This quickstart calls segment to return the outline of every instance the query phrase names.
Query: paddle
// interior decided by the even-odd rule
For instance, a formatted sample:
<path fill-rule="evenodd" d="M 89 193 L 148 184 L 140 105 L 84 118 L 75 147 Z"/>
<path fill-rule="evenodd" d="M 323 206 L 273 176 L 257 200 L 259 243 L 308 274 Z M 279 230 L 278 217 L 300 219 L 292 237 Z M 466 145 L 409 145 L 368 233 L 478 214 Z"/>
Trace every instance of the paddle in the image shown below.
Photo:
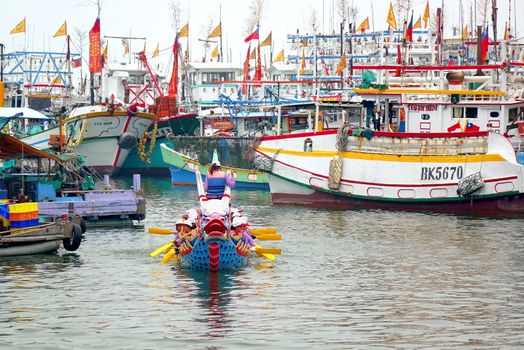
<path fill-rule="evenodd" d="M 276 234 L 278 229 L 270 227 L 268 228 L 263 228 L 249 229 L 248 232 L 253 235 L 270 234 Z"/>
<path fill-rule="evenodd" d="M 172 241 L 168 243 L 159 248 L 151 253 L 150 254 L 151 257 L 154 257 L 167 250 L 173 247 L 174 243 L 174 241 Z"/>
<path fill-rule="evenodd" d="M 256 239 L 261 240 L 281 240 L 281 235 L 279 234 L 261 234 L 263 235 L 259 235 L 255 236 Z"/>
<path fill-rule="evenodd" d="M 258 249 L 262 248 L 261 246 L 257 245 L 255 245 L 255 251 L 258 255 L 267 259 L 271 261 L 275 260 L 277 258 L 274 255 L 270 254 L 263 253 Z"/>
<path fill-rule="evenodd" d="M 282 253 L 282 250 L 279 248 L 267 248 L 255 245 L 255 250 L 257 253 L 264 254 L 273 254 L 271 255 L 277 254 L 277 255 Z"/>
<path fill-rule="evenodd" d="M 148 233 L 153 234 L 157 234 L 166 235 L 173 234 L 174 232 L 174 231 L 166 229 L 151 227 L 148 229 Z"/>
<path fill-rule="evenodd" d="M 171 248 L 164 256 L 161 261 L 162 264 L 167 263 L 175 254 L 175 249 Z"/>

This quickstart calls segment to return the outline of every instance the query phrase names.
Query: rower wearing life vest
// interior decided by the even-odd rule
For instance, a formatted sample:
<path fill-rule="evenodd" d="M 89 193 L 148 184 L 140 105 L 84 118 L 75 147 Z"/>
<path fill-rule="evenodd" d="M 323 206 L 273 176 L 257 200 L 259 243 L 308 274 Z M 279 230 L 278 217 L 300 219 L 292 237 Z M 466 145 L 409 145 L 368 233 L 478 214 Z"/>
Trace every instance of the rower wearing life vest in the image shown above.
<path fill-rule="evenodd" d="M 212 164 L 209 170 L 204 183 L 204 189 L 209 200 L 210 199 L 221 199 L 224 193 L 226 185 L 233 189 L 235 185 L 235 180 L 233 176 L 229 171 L 226 173 L 221 170 L 221 164 L 218 159 L 218 155 L 215 149 L 213 156 Z"/>

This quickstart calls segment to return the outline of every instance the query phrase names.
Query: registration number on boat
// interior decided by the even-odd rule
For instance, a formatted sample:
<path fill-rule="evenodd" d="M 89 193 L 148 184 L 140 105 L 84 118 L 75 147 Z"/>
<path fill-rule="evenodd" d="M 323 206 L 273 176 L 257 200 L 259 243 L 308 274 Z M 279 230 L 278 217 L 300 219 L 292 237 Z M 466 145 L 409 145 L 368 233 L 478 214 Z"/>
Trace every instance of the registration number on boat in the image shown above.
<path fill-rule="evenodd" d="M 421 167 L 421 181 L 438 180 L 455 180 L 462 179 L 464 172 L 463 166 L 450 167 L 444 166 L 437 167 Z"/>

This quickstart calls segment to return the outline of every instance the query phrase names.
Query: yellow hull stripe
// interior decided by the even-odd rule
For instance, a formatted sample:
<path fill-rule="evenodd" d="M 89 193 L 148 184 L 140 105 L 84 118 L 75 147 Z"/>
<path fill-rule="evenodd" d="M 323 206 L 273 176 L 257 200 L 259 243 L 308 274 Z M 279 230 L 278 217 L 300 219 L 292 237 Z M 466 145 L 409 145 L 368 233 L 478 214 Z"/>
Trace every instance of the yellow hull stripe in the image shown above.
<path fill-rule="evenodd" d="M 264 153 L 274 154 L 276 153 L 296 156 L 316 158 L 331 158 L 335 156 L 339 156 L 345 159 L 352 159 L 395 162 L 440 163 L 459 163 L 482 162 L 495 162 L 506 161 L 501 155 L 497 154 L 465 155 L 452 155 L 448 156 L 436 155 L 407 155 L 381 154 L 357 152 L 318 151 L 306 152 L 274 149 L 272 148 L 258 147 L 257 150 Z"/>

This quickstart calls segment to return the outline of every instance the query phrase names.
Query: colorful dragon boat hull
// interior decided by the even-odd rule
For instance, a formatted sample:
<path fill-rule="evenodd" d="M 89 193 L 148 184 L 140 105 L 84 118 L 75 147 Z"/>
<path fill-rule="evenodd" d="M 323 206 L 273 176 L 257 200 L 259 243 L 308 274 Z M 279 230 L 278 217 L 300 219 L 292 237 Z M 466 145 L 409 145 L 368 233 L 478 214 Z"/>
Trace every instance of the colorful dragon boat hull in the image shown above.
<path fill-rule="evenodd" d="M 73 111 L 70 117 L 64 120 L 64 126 L 63 133 L 66 137 L 67 144 L 72 151 L 85 157 L 86 166 L 95 168 L 99 173 L 112 175 L 117 172 L 123 164 L 134 145 L 141 140 L 144 134 L 156 117 L 152 114 L 143 112 L 117 111 L 109 111 L 101 106 L 94 106 L 90 107 L 82 107 Z M 60 130 L 56 127 L 22 139 L 26 143 L 38 149 L 48 149 L 51 135 L 58 135 Z"/>
<path fill-rule="evenodd" d="M 171 181 L 173 185 L 194 186 L 197 184 L 195 174 L 197 170 L 202 174 L 207 174 L 209 166 L 203 165 L 191 158 L 173 150 L 165 144 L 161 144 L 160 146 L 164 162 L 168 164 L 171 175 Z M 269 190 L 268 175 L 264 172 L 255 170 L 232 168 L 228 168 L 227 166 L 223 166 L 224 171 L 231 170 L 236 174 L 236 189 L 261 190 Z"/>
<path fill-rule="evenodd" d="M 188 254 L 180 256 L 180 263 L 182 267 L 204 270 L 229 270 L 236 269 L 246 266 L 249 257 L 240 255 L 236 251 L 236 243 L 230 239 L 224 240 L 214 240 L 208 241 L 204 239 L 197 239 L 194 243 L 192 251 Z"/>
<path fill-rule="evenodd" d="M 321 132 L 265 137 L 257 149 L 259 162 L 266 163 L 266 168 L 271 174 L 269 178 L 273 204 L 293 204 L 326 207 L 426 211 L 487 215 L 524 215 L 524 167 L 518 164 L 514 151 L 509 141 L 500 134 L 483 132 L 475 133 L 447 134 L 374 133 L 370 138 L 348 135 L 347 144 L 340 149 L 340 141 L 346 139 L 336 130 Z"/>

